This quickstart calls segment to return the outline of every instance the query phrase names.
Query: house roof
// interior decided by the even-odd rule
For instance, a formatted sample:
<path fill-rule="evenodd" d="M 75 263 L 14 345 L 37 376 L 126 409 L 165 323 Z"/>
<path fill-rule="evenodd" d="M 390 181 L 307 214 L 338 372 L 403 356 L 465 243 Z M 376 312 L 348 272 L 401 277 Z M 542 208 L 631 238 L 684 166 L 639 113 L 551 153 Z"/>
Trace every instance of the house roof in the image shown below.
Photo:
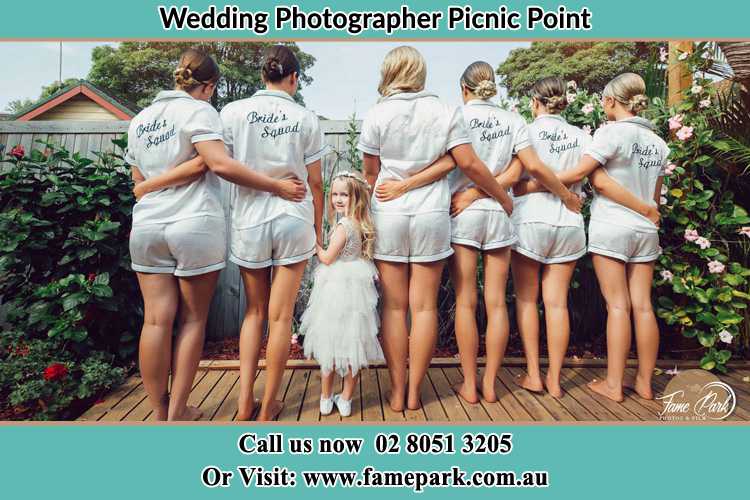
<path fill-rule="evenodd" d="M 134 117 L 137 113 L 100 89 L 87 80 L 79 80 L 79 81 L 61 89 L 47 98 L 40 101 L 16 114 L 12 119 L 20 121 L 28 121 L 72 98 L 79 95 L 84 95 L 117 117 L 121 120 L 129 120 Z"/>

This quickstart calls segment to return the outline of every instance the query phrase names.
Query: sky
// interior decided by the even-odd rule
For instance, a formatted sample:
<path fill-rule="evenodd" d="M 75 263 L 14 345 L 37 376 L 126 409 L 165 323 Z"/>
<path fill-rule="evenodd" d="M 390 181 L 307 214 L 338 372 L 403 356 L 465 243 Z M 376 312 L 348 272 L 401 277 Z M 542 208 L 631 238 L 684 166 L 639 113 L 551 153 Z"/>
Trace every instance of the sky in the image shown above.
<path fill-rule="evenodd" d="M 347 119 L 354 111 L 360 118 L 377 100 L 377 86 L 379 79 L 379 67 L 386 52 L 404 42 L 297 42 L 301 49 L 315 57 L 316 61 L 310 72 L 314 83 L 302 90 L 306 106 L 318 114 L 331 119 Z M 426 58 L 428 70 L 427 89 L 437 94 L 447 102 L 456 105 L 461 104 L 458 81 L 465 67 L 476 60 L 483 60 L 495 67 L 506 58 L 513 48 L 529 46 L 528 42 L 479 42 L 411 42 Z M 0 81 L 0 113 L 4 111 L 9 102 L 16 99 L 38 99 L 42 87 L 59 79 L 59 42 L 0 42 L 0 57 L 7 65 Z M 85 78 L 91 66 L 91 49 L 104 42 L 63 42 L 62 78 Z"/>

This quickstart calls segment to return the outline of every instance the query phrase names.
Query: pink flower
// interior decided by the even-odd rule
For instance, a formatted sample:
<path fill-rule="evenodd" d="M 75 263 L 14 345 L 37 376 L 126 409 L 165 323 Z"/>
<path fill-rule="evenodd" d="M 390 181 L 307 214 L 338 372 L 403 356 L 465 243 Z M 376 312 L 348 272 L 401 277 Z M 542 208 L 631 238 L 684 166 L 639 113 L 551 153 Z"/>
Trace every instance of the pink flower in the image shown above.
<path fill-rule="evenodd" d="M 711 244 L 709 240 L 703 237 L 700 237 L 695 240 L 695 244 L 701 247 L 701 249 L 706 249 L 711 247 Z"/>
<path fill-rule="evenodd" d="M 676 167 L 676 165 L 674 163 L 670 162 L 665 166 L 664 171 L 665 175 L 669 176 L 670 175 L 675 171 Z"/>
<path fill-rule="evenodd" d="M 566 96 L 567 103 L 569 104 L 573 103 L 576 99 L 577 98 L 577 94 L 576 93 L 569 92 Z"/>
<path fill-rule="evenodd" d="M 666 195 L 668 191 L 668 190 L 667 186 L 663 185 L 661 187 L 661 195 Z"/>
<path fill-rule="evenodd" d="M 745 226 L 738 230 L 738 234 L 746 236 L 750 238 L 750 226 Z"/>
<path fill-rule="evenodd" d="M 710 273 L 715 274 L 719 274 L 725 271 L 725 265 L 718 261 L 714 260 L 708 262 L 708 268 Z"/>
<path fill-rule="evenodd" d="M 12 148 L 9 154 L 14 157 L 18 160 L 20 160 L 24 157 L 25 153 L 25 148 L 21 145 L 19 144 Z"/>
<path fill-rule="evenodd" d="M 732 344 L 731 343 L 733 339 L 733 335 L 725 329 L 719 333 L 720 340 L 725 343 L 730 344 Z"/>
<path fill-rule="evenodd" d="M 691 87 L 691 93 L 695 95 L 702 93 L 703 89 L 704 88 L 700 85 L 696 84 Z"/>
<path fill-rule="evenodd" d="M 682 141 L 685 141 L 693 136 L 693 127 L 685 126 L 684 126 L 678 130 L 676 134 L 676 137 Z"/>
<path fill-rule="evenodd" d="M 568 89 L 577 90 L 577 83 L 573 80 L 567 82 L 567 87 Z"/>
<path fill-rule="evenodd" d="M 582 128 L 583 131 L 589 135 L 591 135 L 591 130 L 592 130 L 590 126 L 588 125 L 584 125 Z"/>
<path fill-rule="evenodd" d="M 668 59 L 668 52 L 666 48 L 664 47 L 660 47 L 659 54 L 659 58 L 661 63 L 666 63 Z"/>
<path fill-rule="evenodd" d="M 298 342 L 298 336 L 297 334 L 293 334 L 291 337 L 291 343 L 292 345 L 296 345 Z"/>
<path fill-rule="evenodd" d="M 594 105 L 591 103 L 586 103 L 581 109 L 584 114 L 588 115 L 592 113 L 595 109 Z"/>
<path fill-rule="evenodd" d="M 671 283 L 674 277 L 673 273 L 667 270 L 663 270 L 660 274 L 663 280 L 667 281 Z"/>
<path fill-rule="evenodd" d="M 697 230 L 691 229 L 686 229 L 684 235 L 684 239 L 687 241 L 692 242 L 696 241 L 699 237 Z"/>
<path fill-rule="evenodd" d="M 711 99 L 709 98 L 707 98 L 700 101 L 699 102 L 699 107 L 702 108 L 707 108 L 711 106 Z"/>
<path fill-rule="evenodd" d="M 667 198 L 663 196 L 661 196 L 660 199 L 660 205 L 666 205 L 668 202 Z"/>
<path fill-rule="evenodd" d="M 669 118 L 669 129 L 672 130 L 676 130 L 681 128 L 682 126 L 682 121 L 684 118 L 683 114 L 678 114 Z"/>

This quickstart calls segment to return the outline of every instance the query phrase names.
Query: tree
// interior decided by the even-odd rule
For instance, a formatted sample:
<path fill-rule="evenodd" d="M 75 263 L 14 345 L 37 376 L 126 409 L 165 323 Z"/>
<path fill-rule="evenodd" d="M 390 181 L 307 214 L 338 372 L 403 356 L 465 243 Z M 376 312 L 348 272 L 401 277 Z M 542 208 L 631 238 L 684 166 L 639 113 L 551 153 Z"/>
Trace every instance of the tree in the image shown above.
<path fill-rule="evenodd" d="M 24 109 L 29 107 L 37 101 L 30 99 L 17 99 L 9 102 L 6 106 L 5 110 L 10 113 L 15 115 Z"/>
<path fill-rule="evenodd" d="M 657 51 L 658 43 L 630 42 L 533 42 L 530 48 L 514 49 L 505 61 L 500 64 L 496 72 L 499 76 L 500 84 L 507 88 L 509 96 L 516 98 L 526 95 L 537 80 L 546 77 L 555 76 L 568 80 L 574 80 L 580 85 L 593 92 L 600 92 L 609 80 L 620 73 L 629 71 L 641 74 L 646 70 L 651 56 Z"/>
<path fill-rule="evenodd" d="M 46 99 L 60 90 L 70 85 L 78 83 L 78 78 L 68 78 L 64 82 L 56 81 L 43 87 L 39 99 L 18 99 L 11 101 L 7 104 L 6 109 L 9 113 L 17 114 L 23 110 L 35 104 L 41 100 Z"/>
<path fill-rule="evenodd" d="M 222 76 L 211 104 L 219 109 L 229 102 L 249 96 L 262 87 L 260 72 L 264 50 L 273 44 L 266 42 L 205 42 L 201 43 L 179 42 L 124 42 L 117 47 L 107 46 L 94 47 L 92 54 L 92 66 L 88 78 L 94 85 L 124 101 L 143 107 L 147 106 L 160 90 L 174 88 L 173 73 L 182 52 L 191 47 L 197 47 L 212 55 L 220 66 Z M 306 73 L 315 61 L 314 57 L 301 51 L 295 43 L 284 43 L 294 51 L 300 61 L 301 69 L 300 86 L 312 83 L 312 78 Z M 296 98 L 299 103 L 304 102 L 299 92 Z"/>
<path fill-rule="evenodd" d="M 42 87 L 42 91 L 39 100 L 45 99 L 51 96 L 66 87 L 73 85 L 79 84 L 80 79 L 76 78 L 68 78 L 62 82 L 56 81 L 46 86 Z"/>

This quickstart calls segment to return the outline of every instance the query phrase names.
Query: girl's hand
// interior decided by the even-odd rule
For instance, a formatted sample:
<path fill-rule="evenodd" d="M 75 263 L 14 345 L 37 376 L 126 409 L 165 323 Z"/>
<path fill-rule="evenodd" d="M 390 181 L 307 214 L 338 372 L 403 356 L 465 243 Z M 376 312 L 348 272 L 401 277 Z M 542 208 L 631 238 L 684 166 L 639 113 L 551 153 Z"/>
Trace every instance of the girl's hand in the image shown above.
<path fill-rule="evenodd" d="M 571 211 L 575 213 L 580 213 L 582 208 L 583 203 L 582 198 L 569 190 L 568 193 L 562 200 L 563 204 Z"/>
<path fill-rule="evenodd" d="M 406 183 L 403 181 L 399 181 L 394 179 L 390 179 L 384 181 L 376 186 L 375 191 L 375 195 L 378 201 L 384 202 L 394 200 L 402 196 L 408 191 Z"/>
<path fill-rule="evenodd" d="M 146 186 L 144 186 L 145 182 L 140 182 L 134 186 L 133 191 L 134 194 L 137 201 L 138 201 L 144 196 L 150 192 L 146 189 Z"/>
<path fill-rule="evenodd" d="M 318 242 L 316 242 L 316 255 L 319 256 L 324 250 L 323 246 Z"/>
<path fill-rule="evenodd" d="M 474 194 L 474 190 L 468 189 L 454 194 L 451 199 L 450 214 L 451 217 L 455 217 L 458 215 L 479 198 Z"/>
<path fill-rule="evenodd" d="M 661 218 L 660 212 L 658 208 L 651 205 L 645 214 L 644 214 L 650 221 L 654 223 L 657 228 L 660 227 L 660 216 Z"/>
<path fill-rule="evenodd" d="M 289 201 L 300 202 L 304 199 L 307 189 L 305 184 L 299 179 L 295 177 L 285 179 L 276 180 L 276 189 L 274 190 L 274 194 Z"/>

